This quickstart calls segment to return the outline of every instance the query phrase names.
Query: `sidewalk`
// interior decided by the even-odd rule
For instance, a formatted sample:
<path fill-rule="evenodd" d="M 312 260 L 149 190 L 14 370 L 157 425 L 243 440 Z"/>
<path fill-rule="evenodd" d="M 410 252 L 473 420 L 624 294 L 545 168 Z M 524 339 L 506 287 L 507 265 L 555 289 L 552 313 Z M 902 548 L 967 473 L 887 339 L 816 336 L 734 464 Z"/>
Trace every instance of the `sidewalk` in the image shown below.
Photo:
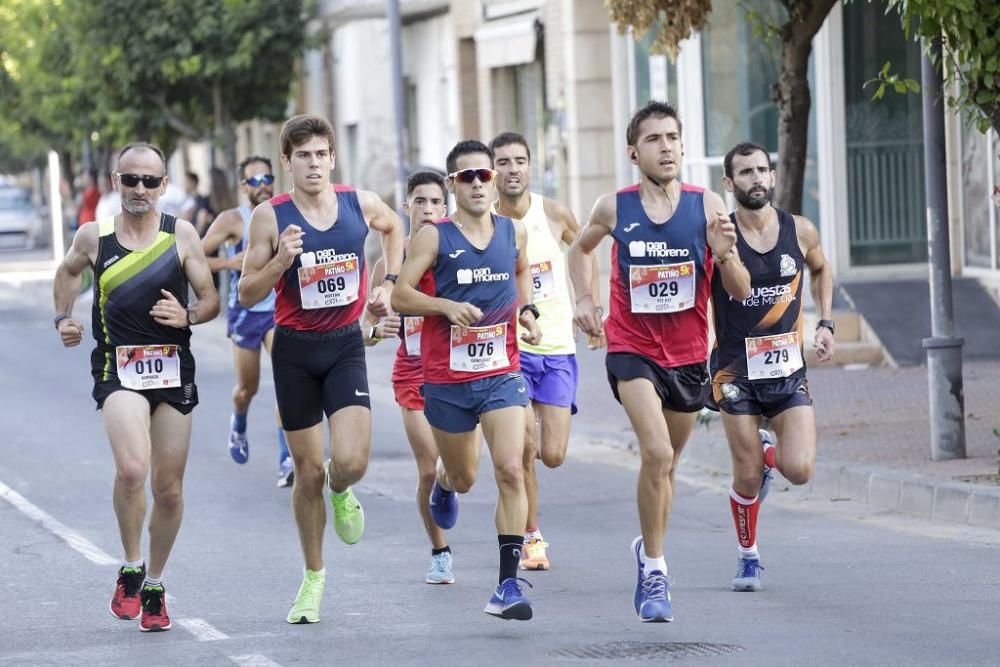
<path fill-rule="evenodd" d="M 870 368 L 854 371 L 836 367 L 810 369 L 809 376 L 817 414 L 818 440 L 817 469 L 808 491 L 834 500 L 850 499 L 877 508 L 928 518 L 1000 529 L 1000 492 L 997 451 L 1000 443 L 992 428 L 1000 428 L 1000 362 L 972 362 L 964 366 L 967 459 L 936 462 L 930 460 L 927 368 Z M 603 351 L 595 353 L 583 349 L 579 353 L 581 387 L 578 397 L 580 412 L 574 419 L 574 433 L 602 439 L 634 454 L 637 445 L 623 410 L 613 399 L 605 377 Z M 698 425 L 684 453 L 683 462 L 729 476 L 732 465 L 719 417 L 714 412 L 708 425 Z M 782 490 L 791 486 L 778 476 L 772 490 Z M 960 478 L 980 475 L 978 483 L 965 483 Z"/>

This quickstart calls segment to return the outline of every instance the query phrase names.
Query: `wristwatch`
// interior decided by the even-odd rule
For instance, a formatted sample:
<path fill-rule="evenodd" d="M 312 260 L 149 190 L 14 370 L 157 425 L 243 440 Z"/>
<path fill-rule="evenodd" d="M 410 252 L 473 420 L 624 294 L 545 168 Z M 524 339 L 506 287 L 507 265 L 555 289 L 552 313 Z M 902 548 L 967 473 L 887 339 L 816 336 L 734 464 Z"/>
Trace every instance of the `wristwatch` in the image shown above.
<path fill-rule="evenodd" d="M 386 273 L 383 278 L 383 282 L 387 281 L 391 281 L 393 284 L 397 283 L 399 277 L 398 274 L 390 273 Z"/>
<path fill-rule="evenodd" d="M 369 339 L 375 344 L 380 342 L 384 339 L 380 336 L 376 336 L 376 329 L 380 325 L 376 324 L 371 327 L 369 334 Z"/>
<path fill-rule="evenodd" d="M 59 314 L 54 319 L 54 325 L 57 330 L 60 322 L 71 317 L 65 314 Z"/>
<path fill-rule="evenodd" d="M 822 327 L 824 327 L 830 330 L 831 334 L 835 334 L 835 324 L 833 320 L 827 319 L 822 319 L 817 322 L 817 330 Z"/>
<path fill-rule="evenodd" d="M 538 320 L 540 316 L 539 308 L 533 304 L 525 304 L 520 308 L 519 315 L 523 315 L 524 312 L 531 312 L 536 320 Z"/>

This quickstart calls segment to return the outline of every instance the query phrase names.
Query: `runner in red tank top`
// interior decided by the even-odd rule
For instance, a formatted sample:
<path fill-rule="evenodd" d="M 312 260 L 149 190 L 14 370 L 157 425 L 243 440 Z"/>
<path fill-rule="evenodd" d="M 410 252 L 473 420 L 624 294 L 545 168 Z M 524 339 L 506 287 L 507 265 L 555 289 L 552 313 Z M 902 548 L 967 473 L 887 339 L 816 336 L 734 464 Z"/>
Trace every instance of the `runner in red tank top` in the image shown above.
<path fill-rule="evenodd" d="M 296 116 L 285 123 L 280 136 L 282 164 L 291 175 L 293 190 L 259 205 L 252 214 L 239 292 L 240 304 L 249 308 L 276 289 L 275 329 L 272 359 L 278 408 L 294 463 L 293 507 L 305 561 L 304 580 L 286 620 L 290 623 L 317 623 L 325 578 L 322 545 L 326 511 L 323 498 L 324 476 L 328 478 L 335 531 L 343 541 L 351 545 L 362 538 L 365 514 L 350 488 L 366 472 L 370 448 L 371 416 L 363 342 L 359 322 L 365 302 L 364 240 L 370 228 L 381 232 L 388 273 L 383 283 L 375 288 L 367 307 L 377 316 L 387 315 L 392 286 L 401 265 L 403 232 L 400 218 L 373 193 L 330 184 L 329 177 L 335 163 L 333 129 L 325 119 L 315 116 Z M 329 424 L 331 460 L 324 465 L 324 414 Z"/>
<path fill-rule="evenodd" d="M 642 535 L 632 542 L 638 572 L 633 606 L 642 621 L 660 622 L 673 620 L 663 545 L 672 502 L 676 463 L 707 397 L 707 303 L 713 270 L 719 264 L 723 283 L 735 298 L 743 299 L 749 291 L 749 276 L 734 252 L 735 231 L 718 194 L 679 183 L 682 146 L 680 121 L 673 106 L 652 101 L 633 115 L 627 130 L 628 155 L 643 175 L 638 185 L 599 198 L 588 224 L 571 248 L 569 256 L 570 273 L 577 296 L 576 323 L 591 337 L 606 332 L 608 344 L 607 369 L 612 391 L 626 409 L 642 453 L 638 482 L 638 507 Z M 603 325 L 589 289 L 593 272 L 590 255 L 607 235 L 614 237 L 609 318 Z"/>
<path fill-rule="evenodd" d="M 394 313 L 380 319 L 370 314 L 366 315 L 369 325 L 365 330 L 366 338 L 373 346 L 385 338 L 393 339 L 398 336 L 399 342 L 392 372 L 392 380 L 396 401 L 400 408 L 404 428 L 418 468 L 417 507 L 431 545 L 432 563 L 425 580 L 428 584 L 449 584 L 455 581 L 452 571 L 452 554 L 444 532 L 433 520 L 429 505 L 431 492 L 434 484 L 438 452 L 430 426 L 423 412 L 425 400 L 420 391 L 424 383 L 420 352 L 420 340 L 424 317 L 400 316 Z M 423 226 L 445 217 L 447 197 L 445 179 L 436 172 L 423 171 L 412 174 L 408 180 L 404 209 L 409 215 L 410 235 L 403 243 L 408 246 L 409 241 Z M 384 271 L 384 259 L 380 258 L 372 269 L 372 285 L 380 284 Z M 426 277 L 417 288 L 423 289 L 428 281 Z"/>

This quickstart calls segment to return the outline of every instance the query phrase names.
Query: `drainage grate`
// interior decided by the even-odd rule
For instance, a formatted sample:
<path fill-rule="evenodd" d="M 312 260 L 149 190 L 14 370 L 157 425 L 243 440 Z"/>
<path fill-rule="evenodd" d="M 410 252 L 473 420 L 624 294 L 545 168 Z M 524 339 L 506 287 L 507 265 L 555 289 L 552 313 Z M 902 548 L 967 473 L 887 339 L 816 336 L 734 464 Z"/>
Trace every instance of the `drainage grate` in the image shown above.
<path fill-rule="evenodd" d="M 635 642 L 611 642 L 607 643 L 557 650 L 547 653 L 551 657 L 556 658 L 586 660 L 605 660 L 609 659 L 628 660 L 660 660 L 671 661 L 689 658 L 721 656 L 742 652 L 744 648 L 736 645 L 699 642 L 649 643 Z"/>

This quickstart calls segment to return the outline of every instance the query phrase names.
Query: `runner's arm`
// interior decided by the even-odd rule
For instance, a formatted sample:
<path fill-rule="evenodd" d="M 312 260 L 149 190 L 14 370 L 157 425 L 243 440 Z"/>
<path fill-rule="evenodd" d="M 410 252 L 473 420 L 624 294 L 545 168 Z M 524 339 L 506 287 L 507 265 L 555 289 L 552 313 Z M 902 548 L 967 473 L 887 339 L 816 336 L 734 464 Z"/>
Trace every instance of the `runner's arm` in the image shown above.
<path fill-rule="evenodd" d="M 562 222 L 562 235 L 561 240 L 568 246 L 572 246 L 576 239 L 580 235 L 581 229 L 579 224 L 571 210 L 560 203 L 545 198 L 546 203 L 552 205 L 552 216 Z M 592 278 L 590 284 L 590 293 L 595 304 L 599 306 L 601 304 L 598 260 L 596 253 L 590 252 L 589 257 L 591 264 Z"/>
<path fill-rule="evenodd" d="M 380 318 L 374 315 L 366 308 L 362 317 L 362 333 L 365 346 L 374 346 L 379 341 L 369 336 L 373 327 L 377 326 Z M 372 270 L 370 283 L 369 295 L 374 292 L 375 288 L 382 283 L 385 272 L 384 265 L 384 259 L 380 257 L 374 264 Z"/>
<path fill-rule="evenodd" d="M 196 302 L 188 307 L 189 314 L 186 321 L 190 324 L 198 324 L 209 321 L 219 315 L 220 303 L 197 231 L 189 222 L 179 219 L 176 223 L 175 232 L 182 258 L 183 271 L 197 298 Z"/>
<path fill-rule="evenodd" d="M 272 206 L 268 203 L 264 203 L 255 208 L 250 220 L 249 233 L 238 289 L 239 303 L 247 309 L 265 299 L 287 268 L 280 262 L 275 248 L 278 242 L 276 215 Z"/>
<path fill-rule="evenodd" d="M 793 216 L 796 224 L 797 235 L 810 275 L 810 291 L 820 319 L 832 319 L 832 312 L 833 275 L 829 264 L 820 245 L 819 232 L 811 221 L 801 216 Z"/>
<path fill-rule="evenodd" d="M 359 197 L 364 215 L 369 222 L 369 227 L 381 233 L 382 250 L 385 261 L 385 273 L 398 275 L 401 269 L 403 254 L 404 231 L 402 222 L 399 216 L 375 194 L 369 191 L 360 191 Z M 382 301 L 388 306 L 393 289 L 396 285 L 391 281 L 387 281 L 383 279 L 373 286 L 372 295 L 369 301 L 370 305 L 378 301 Z"/>
<path fill-rule="evenodd" d="M 217 257 L 218 249 L 225 243 L 236 241 L 242 234 L 242 220 L 240 214 L 234 209 L 230 209 L 219 215 L 211 224 L 201 242 L 210 269 L 213 273 L 225 270 L 239 270 L 242 265 L 243 252 L 231 257 Z"/>
<path fill-rule="evenodd" d="M 596 256 L 593 252 L 605 237 L 611 235 L 616 223 L 616 194 L 605 194 L 597 200 L 591 213 L 588 223 L 576 237 L 568 252 L 569 271 L 578 304 L 586 298 L 590 298 L 596 308 L 598 304 L 596 294 L 591 290 L 596 281 Z"/>
<path fill-rule="evenodd" d="M 74 304 L 81 288 L 83 270 L 95 264 L 98 246 L 99 232 L 99 224 L 81 226 L 75 235 L 71 246 L 56 271 L 53 287 L 53 296 L 56 315 L 64 315 L 71 318 Z"/>
<path fill-rule="evenodd" d="M 391 296 L 391 306 L 393 311 L 415 316 L 436 315 L 444 315 L 443 307 L 445 303 L 453 303 L 448 300 L 429 296 L 419 291 L 417 285 L 424 274 L 433 267 L 438 252 L 439 234 L 435 225 L 426 225 L 410 241 L 409 250 L 401 268 L 399 280 Z"/>
<path fill-rule="evenodd" d="M 748 271 L 742 262 L 736 246 L 736 234 L 735 225 L 729 217 L 722 198 L 716 193 L 706 189 L 704 196 L 704 207 L 707 224 L 706 236 L 709 243 L 709 248 L 715 258 L 715 266 L 721 277 L 723 286 L 732 298 L 741 302 L 751 295 L 751 279 Z"/>

